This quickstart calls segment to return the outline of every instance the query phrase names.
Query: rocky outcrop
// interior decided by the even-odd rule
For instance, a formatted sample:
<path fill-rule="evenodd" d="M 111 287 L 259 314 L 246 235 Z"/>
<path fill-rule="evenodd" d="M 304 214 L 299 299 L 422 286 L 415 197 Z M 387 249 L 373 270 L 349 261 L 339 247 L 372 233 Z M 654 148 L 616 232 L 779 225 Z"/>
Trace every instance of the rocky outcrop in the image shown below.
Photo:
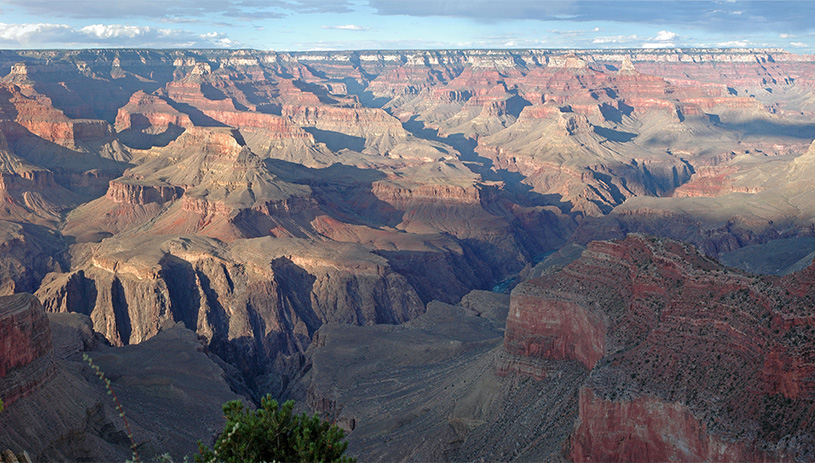
<path fill-rule="evenodd" d="M 55 372 L 55 366 L 51 341 L 51 332 L 45 312 L 37 299 L 30 294 L 21 293 L 13 296 L 0 296 L 0 338 L 2 342 L 0 354 L 0 395 L 7 407 L 22 398 L 30 394 L 52 378 Z"/>
<path fill-rule="evenodd" d="M 32 463 L 33 461 L 30 456 L 28 452 L 24 450 L 16 454 L 12 450 L 7 449 L 0 454 L 0 460 L 4 463 Z"/>
<path fill-rule="evenodd" d="M 334 244 L 330 246 L 310 244 L 304 240 L 264 238 L 236 242 L 229 246 L 199 237 L 143 237 L 128 241 L 106 240 L 85 269 L 68 278 L 55 277 L 47 280 L 38 293 L 50 310 L 78 310 L 68 302 L 83 297 L 91 301 L 86 307 L 95 329 L 115 344 L 135 344 L 153 337 L 166 320 L 181 321 L 207 338 L 213 350 L 241 366 L 248 375 L 265 372 L 267 363 L 280 355 L 305 351 L 315 330 L 324 323 L 335 322 L 364 325 L 376 323 L 400 323 L 416 316 L 422 309 L 422 303 L 404 277 L 393 271 L 384 258 L 366 252 L 361 246 Z"/>
<path fill-rule="evenodd" d="M 86 119 L 70 119 L 61 111 L 53 107 L 50 99 L 31 90 L 25 95 L 22 89 L 14 85 L 0 87 L 0 98 L 6 100 L 0 107 L 0 119 L 4 119 L 0 126 L 9 140 L 15 140 L 21 136 L 27 131 L 43 139 L 74 150 L 85 142 L 101 140 L 113 141 L 113 129 L 106 121 Z"/>
<path fill-rule="evenodd" d="M 50 272 L 59 272 L 68 269 L 65 259 L 66 244 L 58 234 L 44 227 L 28 224 L 21 224 L 0 219 L 0 278 L 0 295 L 7 296 L 22 292 L 34 292 L 45 275 Z"/>
<path fill-rule="evenodd" d="M 438 146 L 423 139 L 415 137 L 402 127 L 402 123 L 396 118 L 379 108 L 288 105 L 284 105 L 282 111 L 292 122 L 304 127 L 313 127 L 315 139 L 324 143 L 334 151 L 348 150 L 398 159 L 419 159 L 427 161 L 448 157 Z"/>
<path fill-rule="evenodd" d="M 534 287 L 523 285 L 513 291 L 504 348 L 507 353 L 523 357 L 558 360 L 575 360 L 589 370 L 593 369 L 596 364 L 605 354 L 606 333 L 607 327 L 602 317 L 595 314 L 569 299 L 569 295 L 548 294 L 536 292 Z M 522 372 L 541 378 L 545 372 L 534 373 L 528 369 Z"/>
<path fill-rule="evenodd" d="M 50 314 L 44 324 L 45 334 L 34 336 L 3 353 L 4 362 L 21 359 L 15 354 L 33 342 L 48 346 L 48 354 L 0 376 L 0 389 L 6 406 L 0 426 L 0 447 L 19 455 L 25 453 L 34 456 L 35 461 L 75 461 L 83 459 L 98 461 L 114 461 L 131 457 L 130 438 L 136 441 L 140 458 L 152 459 L 164 453 L 179 459 L 195 450 L 197 440 L 223 425 L 220 409 L 223 402 L 238 398 L 224 378 L 227 374 L 223 362 L 211 357 L 199 338 L 180 324 L 166 323 L 158 336 L 141 345 L 122 349 L 109 348 L 92 329 L 88 317 L 78 314 Z M 20 329 L 41 328 L 45 315 L 33 296 L 22 294 L 9 298 L 0 298 L 0 320 L 5 340 L 10 339 L 5 332 L 12 312 Z M 14 379 L 25 378 L 29 386 L 42 369 L 39 364 L 48 359 L 49 377 L 40 381 L 22 397 L 14 396 L 9 387 L 18 384 Z M 13 308 L 20 304 L 38 309 L 30 324 L 17 311 L 7 312 L 10 300 Z M 108 380 L 107 386 L 97 378 L 78 353 L 89 355 Z M 126 414 L 129 424 L 127 429 L 106 387 L 114 391 Z M 52 335 L 58 358 L 51 349 Z M 235 382 L 235 388 L 246 388 Z"/>
<path fill-rule="evenodd" d="M 736 192 L 755 194 L 765 190 L 760 186 L 736 186 L 731 176 L 739 171 L 737 166 L 712 166 L 699 168 L 691 177 L 689 182 L 678 187 L 673 193 L 673 197 L 715 197 Z"/>
<path fill-rule="evenodd" d="M 513 292 L 503 350 L 519 359 L 498 363 L 502 373 L 513 371 L 539 378 L 558 373 L 548 361 L 577 361 L 592 374 L 581 388 L 578 420 L 570 441 L 569 456 L 576 461 L 647 461 L 662 460 L 753 461 L 808 460 L 815 453 L 815 445 L 810 436 L 815 424 L 808 414 L 815 409 L 815 384 L 811 382 L 810 341 L 814 318 L 808 301 L 812 296 L 811 280 L 815 266 L 785 277 L 758 277 L 725 268 L 689 246 L 676 241 L 633 235 L 619 242 L 592 242 L 580 258 L 556 274 L 519 285 Z"/>
<path fill-rule="evenodd" d="M 183 188 L 170 185 L 154 185 L 144 184 L 125 178 L 112 180 L 106 195 L 106 198 L 116 203 L 122 203 L 136 205 L 142 205 L 153 202 L 158 203 L 163 203 L 179 199 L 183 194 Z"/>
<path fill-rule="evenodd" d="M 189 116 L 171 107 L 166 101 L 155 95 L 150 95 L 143 91 L 138 91 L 132 95 L 127 104 L 119 109 L 115 122 L 116 131 L 121 131 L 129 129 L 145 130 L 146 129 L 163 131 L 172 126 L 176 126 L 184 128 L 191 127 L 192 123 Z"/>
<path fill-rule="evenodd" d="M 275 139 L 300 139 L 313 141 L 312 136 L 284 118 L 269 114 L 254 113 L 233 111 L 209 110 L 205 110 L 204 113 L 213 119 L 232 127 L 254 129 L 261 129 L 270 136 Z"/>
<path fill-rule="evenodd" d="M 375 182 L 371 191 L 378 199 L 392 205 L 396 208 L 402 210 L 408 209 L 407 204 L 412 201 L 419 201 L 428 202 L 437 201 L 446 203 L 481 204 L 481 192 L 476 185 L 465 186 L 440 184 L 434 185 L 418 185 L 413 189 L 404 187 L 388 182 Z"/>
<path fill-rule="evenodd" d="M 582 389 L 580 393 L 579 410 L 579 424 L 569 443 L 571 447 L 570 459 L 576 462 L 603 461 L 703 461 L 718 462 L 741 461 L 747 462 L 774 461 L 792 461 L 792 459 L 779 459 L 775 456 L 762 455 L 760 451 L 742 443 L 734 443 L 709 435 L 706 424 L 695 417 L 687 407 L 680 402 L 669 403 L 649 397 L 640 397 L 630 400 L 604 400 L 595 396 L 592 389 Z"/>

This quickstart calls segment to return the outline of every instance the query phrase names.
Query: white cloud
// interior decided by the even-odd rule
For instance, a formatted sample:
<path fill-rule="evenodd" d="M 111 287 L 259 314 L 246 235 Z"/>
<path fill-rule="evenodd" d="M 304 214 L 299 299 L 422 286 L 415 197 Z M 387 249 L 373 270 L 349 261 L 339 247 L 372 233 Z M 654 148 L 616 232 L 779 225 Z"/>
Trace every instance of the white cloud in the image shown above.
<path fill-rule="evenodd" d="M 621 35 L 616 36 L 607 36 L 597 37 L 592 40 L 592 43 L 597 44 L 614 44 L 627 43 L 637 39 L 637 35 L 631 35 L 627 36 Z"/>
<path fill-rule="evenodd" d="M 789 38 L 793 38 L 797 36 L 793 34 L 784 33 L 780 33 L 779 36 L 779 38 L 783 38 L 784 39 Z"/>
<path fill-rule="evenodd" d="M 716 43 L 716 47 L 735 48 L 742 48 L 749 47 L 751 43 L 746 40 L 732 40 L 734 41 L 729 41 Z"/>
<path fill-rule="evenodd" d="M 641 45 L 641 48 L 649 49 L 662 48 L 666 48 L 675 47 L 675 44 L 671 42 L 646 42 Z"/>
<path fill-rule="evenodd" d="M 77 28 L 63 24 L 36 23 L 26 24 L 14 24 L 0 23 L 0 45 L 10 47 L 40 48 L 53 47 L 63 48 L 68 47 L 165 47 L 169 48 L 182 47 L 233 47 L 241 45 L 222 34 L 214 32 L 205 34 L 197 34 L 186 30 L 115 24 L 95 24 Z"/>
<path fill-rule="evenodd" d="M 659 31 L 654 39 L 655 41 L 659 41 L 661 42 L 674 40 L 677 36 L 677 34 L 673 32 L 662 30 L 664 31 Z"/>
<path fill-rule="evenodd" d="M 239 46 L 239 43 L 229 38 L 226 34 L 218 32 L 210 32 L 208 33 L 202 34 L 199 36 L 203 39 L 219 45 L 219 46 L 227 48 L 232 47 Z"/>
<path fill-rule="evenodd" d="M 342 25 L 328 26 L 329 25 L 320 26 L 324 29 L 344 30 L 355 31 L 366 31 L 371 29 L 357 25 L 351 24 L 346 25 Z"/>
<path fill-rule="evenodd" d="M 24 24 L 12 24 L 0 23 L 0 42 L 7 43 L 17 43 L 21 45 L 30 45 L 38 43 L 43 40 L 49 42 L 54 41 L 58 41 L 71 35 L 74 31 L 67 25 L 50 24 L 46 23 Z"/>
<path fill-rule="evenodd" d="M 566 37 L 580 37 L 585 35 L 591 32 L 600 32 L 600 27 L 596 27 L 591 30 L 556 30 L 558 29 L 551 30 L 548 32 L 555 34 Z"/>
<path fill-rule="evenodd" d="M 173 34 L 173 30 L 167 29 L 159 29 L 148 27 L 111 24 L 112 25 L 95 24 L 80 28 L 78 32 L 100 39 L 107 39 L 123 37 L 129 38 L 133 38 L 141 36 L 156 35 L 161 35 L 168 36 Z"/>
<path fill-rule="evenodd" d="M 790 45 L 794 47 L 801 48 L 808 48 L 809 46 L 808 44 L 801 42 L 791 42 Z"/>

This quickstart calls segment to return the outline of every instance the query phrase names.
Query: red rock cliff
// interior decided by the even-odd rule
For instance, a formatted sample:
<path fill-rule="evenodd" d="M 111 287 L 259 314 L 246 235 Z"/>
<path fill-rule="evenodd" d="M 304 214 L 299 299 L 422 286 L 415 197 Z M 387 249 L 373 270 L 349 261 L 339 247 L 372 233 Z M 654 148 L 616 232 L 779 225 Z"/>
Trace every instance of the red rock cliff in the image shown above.
<path fill-rule="evenodd" d="M 558 273 L 521 284 L 513 291 L 504 344 L 510 360 L 499 367 L 504 373 L 512 371 L 539 378 L 550 374 L 541 362 L 567 360 L 577 361 L 592 372 L 581 391 L 579 418 L 570 443 L 570 457 L 576 461 L 807 461 L 815 452 L 815 365 L 811 346 L 815 345 L 815 315 L 811 302 L 815 294 L 815 266 L 783 278 L 754 276 L 728 269 L 682 242 L 632 235 L 619 242 L 591 242 L 582 257 Z"/>
<path fill-rule="evenodd" d="M 11 296 L 0 296 L 0 395 L 7 406 L 35 390 L 52 377 L 55 371 L 49 323 L 41 304 L 33 295 L 22 293 Z"/>

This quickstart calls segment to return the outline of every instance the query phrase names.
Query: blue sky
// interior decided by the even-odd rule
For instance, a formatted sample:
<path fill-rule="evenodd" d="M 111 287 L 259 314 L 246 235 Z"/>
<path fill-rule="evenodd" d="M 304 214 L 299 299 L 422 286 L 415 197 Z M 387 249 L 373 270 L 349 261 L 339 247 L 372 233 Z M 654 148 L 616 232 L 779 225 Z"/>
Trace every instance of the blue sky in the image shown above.
<path fill-rule="evenodd" d="M 815 53 L 815 0 L 716 1 L 520 0 L 115 0 L 0 0 L 0 48 L 85 48 L 108 47 L 197 48 L 247 48 L 281 50 L 487 48 L 624 48 L 691 47 L 775 47 L 798 53 Z"/>

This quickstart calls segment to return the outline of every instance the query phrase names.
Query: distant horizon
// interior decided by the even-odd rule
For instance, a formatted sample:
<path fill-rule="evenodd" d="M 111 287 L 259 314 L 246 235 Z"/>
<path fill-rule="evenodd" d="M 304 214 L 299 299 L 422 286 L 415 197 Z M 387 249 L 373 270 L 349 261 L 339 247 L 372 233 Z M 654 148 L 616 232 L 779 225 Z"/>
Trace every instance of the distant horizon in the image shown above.
<path fill-rule="evenodd" d="M 815 1 L 803 0 L 507 0 L 499 4 L 491 0 L 248 0 L 133 0 L 111 3 L 101 0 L 0 0 L 0 49 L 74 49 L 139 48 L 170 49 L 210 48 L 276 50 L 291 52 L 314 51 L 422 49 L 575 49 L 634 48 L 642 49 L 677 48 L 779 48 L 795 54 L 815 54 Z"/>
<path fill-rule="evenodd" d="M 63 52 L 82 51 L 121 51 L 128 50 L 137 51 L 141 50 L 162 51 L 214 51 L 227 53 L 244 51 L 259 52 L 289 53 L 298 54 L 344 52 L 427 52 L 450 51 L 503 51 L 507 52 L 518 51 L 584 51 L 608 53 L 617 52 L 660 53 L 668 53 L 678 51 L 710 50 L 715 51 L 741 51 L 745 52 L 766 51 L 782 52 L 799 55 L 815 55 L 815 52 L 809 53 L 788 50 L 781 47 L 682 47 L 660 48 L 635 48 L 631 47 L 611 48 L 552 47 L 491 48 L 390 48 L 310 50 L 297 50 L 248 48 L 187 47 L 123 47 L 50 48 L 0 48 L 0 51 L 26 52 L 55 51 Z"/>

